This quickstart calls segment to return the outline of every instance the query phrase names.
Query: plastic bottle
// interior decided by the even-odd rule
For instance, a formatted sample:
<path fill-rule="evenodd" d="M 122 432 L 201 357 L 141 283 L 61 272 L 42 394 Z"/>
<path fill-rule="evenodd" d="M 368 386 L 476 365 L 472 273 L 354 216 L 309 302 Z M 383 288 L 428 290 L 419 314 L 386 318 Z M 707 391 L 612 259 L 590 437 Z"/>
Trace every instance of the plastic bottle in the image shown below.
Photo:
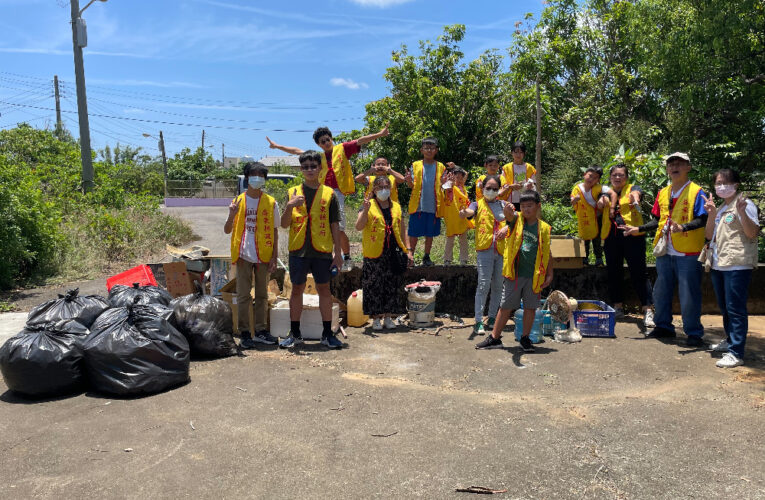
<path fill-rule="evenodd" d="M 352 293 L 347 302 L 347 320 L 348 326 L 355 327 L 360 327 L 365 325 L 369 319 L 369 316 L 363 314 L 363 291 L 359 289 L 353 292 Z"/>
<path fill-rule="evenodd" d="M 543 317 L 543 311 L 538 308 L 535 312 L 535 317 L 531 332 L 530 333 L 530 339 L 532 343 L 539 343 L 543 341 L 543 337 L 541 329 L 541 325 Z M 515 337 L 517 341 L 521 339 L 523 328 L 523 309 L 517 309 L 514 316 L 515 324 Z"/>

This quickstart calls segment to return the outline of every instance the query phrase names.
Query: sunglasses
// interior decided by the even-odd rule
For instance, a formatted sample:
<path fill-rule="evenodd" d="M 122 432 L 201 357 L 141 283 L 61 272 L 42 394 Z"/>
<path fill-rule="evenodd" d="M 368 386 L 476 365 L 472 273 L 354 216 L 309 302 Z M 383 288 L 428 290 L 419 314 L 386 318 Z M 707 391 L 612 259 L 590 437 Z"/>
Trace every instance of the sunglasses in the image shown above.
<path fill-rule="evenodd" d="M 313 170 L 318 169 L 318 164 L 307 164 L 305 165 L 301 165 L 300 168 L 302 170 Z"/>

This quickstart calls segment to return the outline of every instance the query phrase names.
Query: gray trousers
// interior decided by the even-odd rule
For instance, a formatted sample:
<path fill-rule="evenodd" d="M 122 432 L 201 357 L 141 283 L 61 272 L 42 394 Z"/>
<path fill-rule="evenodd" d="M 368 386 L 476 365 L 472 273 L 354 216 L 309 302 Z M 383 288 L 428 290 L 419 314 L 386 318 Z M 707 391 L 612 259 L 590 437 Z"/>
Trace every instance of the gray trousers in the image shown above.
<path fill-rule="evenodd" d="M 503 263 L 503 256 L 493 248 L 477 252 L 477 259 L 478 281 L 475 298 L 475 304 L 474 308 L 476 321 L 482 321 L 484 308 L 489 291 L 491 291 L 491 295 L 488 313 L 489 318 L 495 318 L 498 311 L 502 294 L 503 282 L 504 277 L 502 273 Z"/>

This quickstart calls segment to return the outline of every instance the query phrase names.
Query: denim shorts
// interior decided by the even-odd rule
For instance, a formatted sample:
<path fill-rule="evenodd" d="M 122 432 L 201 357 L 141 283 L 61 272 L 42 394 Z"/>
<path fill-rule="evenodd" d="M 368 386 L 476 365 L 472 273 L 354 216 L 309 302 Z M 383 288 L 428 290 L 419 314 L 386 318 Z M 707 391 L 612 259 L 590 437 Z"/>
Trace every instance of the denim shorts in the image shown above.
<path fill-rule="evenodd" d="M 435 237 L 439 235 L 441 231 L 441 219 L 436 217 L 436 215 L 432 213 L 422 212 L 417 212 L 410 214 L 407 232 L 408 236 L 417 238 L 422 237 Z"/>

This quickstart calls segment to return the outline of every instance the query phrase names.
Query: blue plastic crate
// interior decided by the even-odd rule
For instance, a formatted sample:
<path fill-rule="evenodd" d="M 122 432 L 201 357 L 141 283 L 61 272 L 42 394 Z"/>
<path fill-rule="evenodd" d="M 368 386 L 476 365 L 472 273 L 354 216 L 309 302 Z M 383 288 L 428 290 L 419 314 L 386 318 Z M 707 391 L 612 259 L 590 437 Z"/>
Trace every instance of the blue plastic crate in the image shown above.
<path fill-rule="evenodd" d="M 603 302 L 595 300 L 578 300 L 579 304 L 586 303 L 596 305 L 600 310 L 575 310 L 573 313 L 574 322 L 583 337 L 615 337 L 615 310 Z"/>

